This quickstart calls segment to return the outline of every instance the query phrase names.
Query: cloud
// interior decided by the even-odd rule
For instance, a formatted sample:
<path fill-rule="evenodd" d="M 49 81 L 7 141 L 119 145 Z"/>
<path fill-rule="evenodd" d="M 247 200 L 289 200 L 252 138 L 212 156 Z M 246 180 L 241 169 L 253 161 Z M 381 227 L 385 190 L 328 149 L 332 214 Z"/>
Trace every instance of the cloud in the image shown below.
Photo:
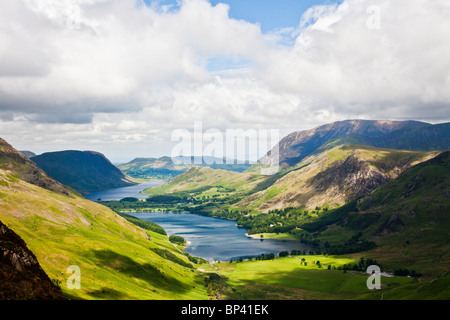
<path fill-rule="evenodd" d="M 264 51 L 264 44 L 258 27 L 249 23 L 228 19 L 228 7 L 221 4 L 214 7 L 202 0 L 185 0 L 180 10 L 173 12 L 159 11 L 154 6 L 136 5 L 135 1 L 105 0 L 54 1 L 30 0 L 23 1 L 5 0 L 0 5 L 3 23 L 0 32 L 0 80 L 1 110 L 30 113 L 47 113 L 54 110 L 72 113 L 125 112 L 143 109 L 147 94 L 178 84 L 202 84 L 212 78 L 204 68 L 208 59 L 215 56 L 236 57 L 244 56 L 252 58 L 257 50 Z M 59 118 L 63 120 L 70 120 L 68 116 Z M 37 120 L 43 117 L 30 117 Z"/>
<path fill-rule="evenodd" d="M 431 2 L 422 0 L 408 1 L 371 1 L 347 0 L 340 5 L 320 6 L 311 9 L 304 14 L 300 27 L 301 31 L 292 50 L 275 54 L 270 63 L 266 63 L 261 76 L 273 87 L 313 98 L 311 102 L 316 107 L 329 103 L 333 104 L 336 111 L 343 114 L 361 111 L 373 117 L 424 117 L 424 109 L 428 110 L 428 119 L 435 120 L 448 116 L 448 111 L 439 106 L 450 102 L 450 93 L 447 89 L 450 83 L 450 59 L 448 54 L 450 47 L 450 20 L 446 18 L 450 13 L 450 3 L 442 1 Z M 379 28 L 370 28 L 369 20 L 374 13 L 379 12 Z M 367 10 L 378 7 L 376 11 Z"/>
<path fill-rule="evenodd" d="M 132 0 L 2 0 L 0 4 L 0 133 L 25 146 L 39 136 L 50 145 L 88 148 L 90 143 L 100 149 L 112 150 L 127 143 L 132 144 L 141 152 L 153 148 L 159 152 L 169 153 L 170 130 L 192 127 L 194 121 L 203 120 L 205 128 L 254 128 L 265 127 L 298 130 L 333 121 L 349 118 L 427 120 L 433 122 L 448 121 L 450 97 L 450 19 L 450 4 L 444 0 L 429 1 L 423 0 L 346 0 L 339 4 L 315 6 L 299 17 L 298 29 L 277 30 L 270 34 L 263 34 L 258 25 L 230 18 L 228 14 L 230 8 L 225 4 L 211 5 L 207 0 L 184 0 L 174 8 Z"/>

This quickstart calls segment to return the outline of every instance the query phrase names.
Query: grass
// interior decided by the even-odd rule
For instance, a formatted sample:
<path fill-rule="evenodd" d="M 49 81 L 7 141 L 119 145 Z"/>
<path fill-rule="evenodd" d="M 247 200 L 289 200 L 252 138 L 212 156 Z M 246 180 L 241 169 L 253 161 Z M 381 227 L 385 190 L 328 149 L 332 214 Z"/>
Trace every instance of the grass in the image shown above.
<path fill-rule="evenodd" d="M 381 277 L 381 290 L 368 290 L 366 283 L 369 276 L 362 272 L 334 270 L 327 270 L 328 265 L 339 267 L 349 263 L 354 263 L 358 261 L 350 257 L 336 256 L 310 256 L 293 256 L 264 261 L 246 261 L 239 263 L 231 263 L 225 262 L 217 264 L 221 276 L 225 278 L 231 287 L 247 299 L 252 300 L 291 299 L 295 300 L 312 299 L 374 299 L 378 300 L 383 299 L 449 299 L 448 285 L 450 279 L 449 275 L 430 281 L 424 281 L 406 277 Z M 320 261 L 322 268 L 318 268 L 316 261 Z M 306 266 L 299 261 L 305 258 Z"/>
<path fill-rule="evenodd" d="M 257 234 L 252 234 L 252 237 L 267 239 L 290 240 L 298 240 L 298 237 L 295 237 L 294 235 L 287 233 L 259 233 Z"/>
<path fill-rule="evenodd" d="M 178 247 L 168 241 L 167 236 L 140 228 L 124 219 L 105 207 L 78 197 L 69 198 L 21 181 L 17 182 L 10 182 L 8 187 L 0 185 L 0 193 L 8 195 L 1 199 L 0 220 L 19 235 L 27 244 L 51 279 L 60 283 L 64 294 L 73 299 L 209 299 L 204 284 L 204 277 L 195 269 L 187 268 L 175 262 L 180 259 L 190 264 L 188 259 Z M 65 284 L 69 276 L 66 272 L 69 265 L 78 265 L 81 270 L 81 290 L 69 290 Z M 163 259 L 154 249 L 165 250 L 175 257 L 174 261 Z M 6 174 L 0 170 L 0 181 L 8 181 Z"/>

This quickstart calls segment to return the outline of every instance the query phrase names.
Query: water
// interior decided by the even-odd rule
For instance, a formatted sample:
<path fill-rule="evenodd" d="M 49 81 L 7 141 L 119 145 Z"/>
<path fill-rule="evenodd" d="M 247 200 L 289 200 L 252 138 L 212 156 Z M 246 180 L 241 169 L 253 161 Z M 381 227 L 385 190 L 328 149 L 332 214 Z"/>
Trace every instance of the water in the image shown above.
<path fill-rule="evenodd" d="M 135 216 L 141 219 L 153 222 L 163 227 L 169 235 L 178 235 L 184 237 L 189 243 L 185 251 L 191 255 L 209 260 L 223 261 L 227 261 L 238 258 L 254 257 L 264 253 L 266 254 L 271 253 L 277 254 L 282 251 L 301 250 L 306 250 L 308 251 L 314 247 L 303 244 L 296 240 L 268 240 L 252 239 L 246 236 L 246 229 L 237 227 L 236 222 L 227 220 L 184 213 L 131 213 Z"/>
<path fill-rule="evenodd" d="M 95 192 L 84 195 L 86 199 L 93 201 L 97 201 L 99 198 L 102 201 L 118 201 L 126 197 L 132 197 L 140 199 L 145 199 L 150 195 L 139 193 L 147 188 L 156 187 L 166 182 L 157 181 L 155 182 L 149 182 L 127 187 L 119 188 L 112 189 L 103 191 Z"/>

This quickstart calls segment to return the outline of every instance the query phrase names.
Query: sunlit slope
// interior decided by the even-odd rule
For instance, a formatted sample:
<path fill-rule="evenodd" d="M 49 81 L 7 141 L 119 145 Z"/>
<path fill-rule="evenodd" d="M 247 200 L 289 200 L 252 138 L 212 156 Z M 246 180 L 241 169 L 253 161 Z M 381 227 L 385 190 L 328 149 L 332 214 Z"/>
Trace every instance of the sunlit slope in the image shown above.
<path fill-rule="evenodd" d="M 381 185 L 395 178 L 401 173 L 411 166 L 436 156 L 440 152 L 417 152 L 375 148 L 367 146 L 347 145 L 340 145 L 312 155 L 304 159 L 287 173 L 268 188 L 252 195 L 241 201 L 238 206 L 265 212 L 275 209 L 281 209 L 287 207 L 298 207 L 313 210 L 317 207 L 338 207 L 354 199 L 369 193 Z"/>
<path fill-rule="evenodd" d="M 154 195 L 171 194 L 171 193 L 182 192 L 197 194 L 213 189 L 217 192 L 217 188 L 222 189 L 217 193 L 229 196 L 248 194 L 260 189 L 263 188 L 265 183 L 268 179 L 268 177 L 253 173 L 242 173 L 223 170 L 200 167 L 196 167 L 188 170 L 188 171 L 177 177 L 168 183 L 155 188 L 148 189 L 144 192 Z"/>
<path fill-rule="evenodd" d="M 0 219 L 21 237 L 36 256 L 43 269 L 53 281 L 57 281 L 66 296 L 77 299 L 208 299 L 202 276 L 193 268 L 189 268 L 163 258 L 151 249 L 166 250 L 187 263 L 187 258 L 163 235 L 145 231 L 123 219 L 107 208 L 79 197 L 72 198 L 58 194 L 17 179 L 8 172 L 0 170 Z M 81 267 L 81 290 L 69 290 L 65 284 L 69 276 L 66 271 L 71 264 Z"/>

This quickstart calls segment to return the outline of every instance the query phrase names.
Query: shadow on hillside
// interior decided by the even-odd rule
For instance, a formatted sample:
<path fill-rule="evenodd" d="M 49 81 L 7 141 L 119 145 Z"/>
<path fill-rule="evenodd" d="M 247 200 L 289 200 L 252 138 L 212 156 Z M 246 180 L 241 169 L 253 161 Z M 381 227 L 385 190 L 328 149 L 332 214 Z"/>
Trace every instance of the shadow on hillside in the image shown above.
<path fill-rule="evenodd" d="M 128 299 L 131 297 L 124 293 L 111 288 L 103 287 L 102 289 L 96 290 L 95 290 L 88 292 L 89 295 L 96 299 L 104 299 L 106 298 L 110 300 L 112 299 L 117 300 L 121 300 Z"/>
<path fill-rule="evenodd" d="M 167 291 L 180 294 L 190 291 L 190 287 L 178 280 L 165 274 L 164 270 L 161 270 L 155 266 L 147 263 L 141 264 L 126 256 L 117 253 L 111 250 L 90 250 L 93 257 L 98 265 L 102 265 L 120 274 L 125 275 L 130 278 L 133 278 L 147 282 L 149 286 L 151 286 L 150 290 L 154 289 Z M 92 296 L 99 297 L 95 295 L 103 292 L 93 292 Z M 112 289 L 106 288 L 107 291 L 116 290 Z"/>

